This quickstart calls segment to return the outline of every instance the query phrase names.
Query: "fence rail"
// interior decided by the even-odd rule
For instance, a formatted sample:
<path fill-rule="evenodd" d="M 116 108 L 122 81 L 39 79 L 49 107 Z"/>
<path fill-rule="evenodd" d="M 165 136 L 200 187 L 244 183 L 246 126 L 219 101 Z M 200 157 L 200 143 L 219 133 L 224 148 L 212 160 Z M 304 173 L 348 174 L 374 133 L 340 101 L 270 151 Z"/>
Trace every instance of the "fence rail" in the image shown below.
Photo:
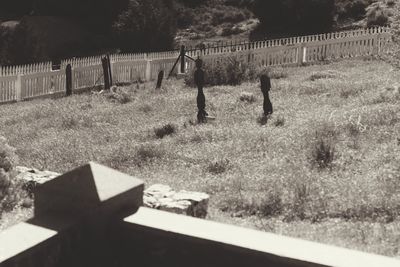
<path fill-rule="evenodd" d="M 391 41 L 391 35 L 388 28 L 371 28 L 371 29 L 322 34 L 253 42 L 239 42 L 217 46 L 211 46 L 187 51 L 187 55 L 193 58 L 199 56 L 203 58 L 206 64 L 220 64 L 221 59 L 229 55 L 237 57 L 242 61 L 260 66 L 291 66 L 327 60 L 365 56 L 378 55 L 386 51 Z M 65 69 L 68 64 L 72 65 L 73 81 L 73 89 L 89 88 L 104 84 L 101 56 L 68 59 L 61 62 L 61 69 L 53 72 L 49 62 L 18 66 L 0 67 L 0 103 L 24 100 L 39 96 L 49 95 L 65 91 Z M 165 74 L 170 71 L 180 51 L 167 51 L 165 52 L 130 54 L 116 54 L 110 55 L 112 72 L 115 82 L 126 83 L 137 81 L 147 81 L 156 79 L 158 72 L 163 69 Z M 187 70 L 193 69 L 193 62 L 187 61 Z"/>

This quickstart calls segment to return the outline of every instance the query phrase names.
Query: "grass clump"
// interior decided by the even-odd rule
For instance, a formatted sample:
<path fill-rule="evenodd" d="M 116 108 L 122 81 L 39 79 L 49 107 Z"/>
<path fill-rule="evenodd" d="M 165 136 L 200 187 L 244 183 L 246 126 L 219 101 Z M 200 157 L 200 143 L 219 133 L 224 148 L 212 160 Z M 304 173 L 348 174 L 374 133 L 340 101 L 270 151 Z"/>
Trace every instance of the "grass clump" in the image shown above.
<path fill-rule="evenodd" d="M 209 172 L 216 175 L 221 174 L 225 172 L 229 169 L 230 163 L 231 162 L 227 159 L 223 159 L 225 160 L 218 160 L 213 162 L 208 165 L 207 170 Z"/>
<path fill-rule="evenodd" d="M 247 92 L 243 92 L 240 96 L 240 98 L 239 96 L 240 101 L 248 103 L 252 103 L 256 102 L 257 99 L 256 98 L 254 95 L 254 94 Z"/>
<path fill-rule="evenodd" d="M 132 99 L 131 95 L 121 88 L 119 87 L 115 87 L 115 86 L 110 89 L 110 90 L 111 91 L 106 94 L 107 99 L 111 100 L 113 102 L 121 104 L 125 104 L 131 102 L 132 100 Z"/>
<path fill-rule="evenodd" d="M 136 151 L 134 155 L 134 159 L 135 163 L 139 167 L 157 160 L 161 160 L 163 157 L 165 153 L 166 152 L 158 147 L 158 146 L 150 144 L 144 144 L 139 147 Z"/>
<path fill-rule="evenodd" d="M 337 77 L 337 74 L 333 72 L 329 71 L 321 71 L 323 72 L 318 72 L 312 73 L 308 79 L 310 81 L 314 81 L 322 79 L 332 79 Z"/>
<path fill-rule="evenodd" d="M 321 128 L 316 131 L 314 141 L 312 145 L 311 154 L 312 165 L 317 167 L 321 169 L 331 168 L 336 155 L 335 144 L 336 146 L 336 137 L 337 133 L 332 125 L 325 124 Z"/>
<path fill-rule="evenodd" d="M 281 127 L 285 125 L 285 117 L 282 115 L 278 115 L 274 121 L 274 125 L 277 127 Z"/>
<path fill-rule="evenodd" d="M 280 67 L 261 67 L 257 72 L 258 76 L 260 76 L 264 74 L 268 75 L 271 79 L 275 79 L 279 80 L 280 79 L 284 79 L 288 78 L 289 75 L 287 69 Z"/>
<path fill-rule="evenodd" d="M 154 129 L 155 136 L 160 139 L 165 138 L 163 137 L 171 135 L 175 133 L 176 133 L 176 126 L 172 124 L 166 124 L 166 125 Z"/>

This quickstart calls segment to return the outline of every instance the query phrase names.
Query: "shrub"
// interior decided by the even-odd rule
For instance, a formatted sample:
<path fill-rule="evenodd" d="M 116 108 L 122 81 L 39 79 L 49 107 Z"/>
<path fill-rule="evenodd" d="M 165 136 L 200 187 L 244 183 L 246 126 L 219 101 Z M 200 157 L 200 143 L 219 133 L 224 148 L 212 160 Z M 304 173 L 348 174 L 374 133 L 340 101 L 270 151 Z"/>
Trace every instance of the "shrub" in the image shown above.
<path fill-rule="evenodd" d="M 367 27 L 380 26 L 387 26 L 389 23 L 389 13 L 387 9 L 381 5 L 379 4 L 373 4 L 367 8 L 366 18 L 367 22 Z"/>
<path fill-rule="evenodd" d="M 204 66 L 205 78 L 205 85 L 213 86 L 214 85 L 239 85 L 243 82 L 249 80 L 251 75 L 250 71 L 251 67 L 247 64 L 242 62 L 238 56 L 219 57 L 214 63 L 205 62 Z M 186 77 L 185 80 L 186 85 L 194 87 L 194 68 Z"/>
<path fill-rule="evenodd" d="M 0 216 L 3 211 L 7 211 L 12 210 L 21 199 L 23 193 L 22 186 L 13 179 L 14 174 L 13 169 L 16 164 L 18 159 L 15 153 L 15 149 L 7 144 L 7 140 L 0 136 Z"/>
<path fill-rule="evenodd" d="M 260 26 L 259 28 L 262 33 L 278 34 L 287 33 L 294 35 L 308 33 L 318 33 L 330 31 L 334 24 L 335 14 L 335 0 L 271 0 L 267 1 L 263 0 L 253 0 L 252 10 L 259 19 L 260 21 Z"/>
<path fill-rule="evenodd" d="M 146 51 L 153 50 L 158 51 L 172 48 L 176 31 L 176 20 L 169 4 L 168 1 L 156 0 L 144 0 L 140 1 L 129 1 L 128 8 L 119 15 L 112 28 L 118 44 L 122 51 L 132 52 L 132 49 Z"/>
<path fill-rule="evenodd" d="M 155 127 L 154 132 L 156 136 L 156 137 L 161 139 L 165 137 L 166 136 L 174 134 L 176 131 L 176 126 L 171 124 L 167 124 L 161 127 L 157 128 L 156 129 Z"/>
<path fill-rule="evenodd" d="M 11 172 L 11 171 L 15 165 L 18 159 L 18 158 L 15 153 L 15 149 L 7 144 L 7 139 L 4 139 L 6 138 L 0 136 L 0 169 L 2 169 L 6 172 Z"/>
<path fill-rule="evenodd" d="M 240 28 L 236 26 L 228 25 L 224 27 L 222 31 L 221 36 L 228 36 L 238 34 L 243 32 L 244 31 Z"/>

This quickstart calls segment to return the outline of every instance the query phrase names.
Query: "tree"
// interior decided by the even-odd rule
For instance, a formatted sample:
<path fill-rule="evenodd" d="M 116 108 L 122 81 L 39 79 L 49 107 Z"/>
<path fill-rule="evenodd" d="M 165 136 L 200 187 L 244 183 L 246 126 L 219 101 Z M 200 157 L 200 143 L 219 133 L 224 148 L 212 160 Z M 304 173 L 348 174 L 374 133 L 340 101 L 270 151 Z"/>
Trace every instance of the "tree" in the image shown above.
<path fill-rule="evenodd" d="M 117 41 L 115 46 L 120 48 L 123 52 L 158 50 L 166 50 L 172 48 L 176 30 L 176 22 L 172 7 L 172 1 L 154 0 L 131 0 L 129 3 L 128 8 L 119 15 L 113 26 L 113 31 Z"/>
<path fill-rule="evenodd" d="M 335 4 L 334 0 L 271 0 L 267 1 L 263 0 L 255 0 L 252 6 L 252 10 L 259 19 L 261 24 L 258 30 L 259 31 L 266 34 L 279 35 L 312 34 L 330 31 L 334 24 L 335 8 Z"/>

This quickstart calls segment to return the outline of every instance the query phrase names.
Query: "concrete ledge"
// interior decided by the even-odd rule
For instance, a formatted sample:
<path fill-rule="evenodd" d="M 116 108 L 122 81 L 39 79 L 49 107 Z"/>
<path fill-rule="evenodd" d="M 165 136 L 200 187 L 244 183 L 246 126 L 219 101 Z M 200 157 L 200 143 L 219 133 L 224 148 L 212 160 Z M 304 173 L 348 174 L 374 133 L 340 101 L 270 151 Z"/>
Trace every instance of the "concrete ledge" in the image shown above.
<path fill-rule="evenodd" d="M 50 266 L 85 266 L 110 267 L 113 260 L 112 247 L 109 242 L 108 227 L 112 222 L 117 221 L 134 212 L 142 205 L 143 190 L 144 186 L 142 181 L 133 177 L 94 163 L 90 163 L 42 184 L 35 193 L 35 218 L 0 232 L 0 267 L 19 266 L 39 267 Z"/>
<path fill-rule="evenodd" d="M 98 164 L 92 162 L 88 164 L 62 175 L 43 184 L 35 190 L 35 217 L 48 213 L 63 214 L 63 215 L 70 214 L 74 216 L 81 215 L 88 215 L 101 209 L 103 214 L 110 213 L 118 213 L 122 208 L 126 215 L 135 212 L 139 206 L 143 205 L 143 193 L 144 185 L 142 181 L 130 176 Z"/>
<path fill-rule="evenodd" d="M 127 217 L 121 225 L 121 234 L 128 236 L 133 240 L 139 238 L 141 246 L 145 246 L 149 249 L 161 253 L 163 266 L 176 266 L 176 259 L 181 259 L 178 264 L 187 262 L 189 266 L 308 266 L 367 267 L 400 267 L 400 261 L 395 259 L 307 241 L 277 235 L 218 223 L 185 216 L 178 215 L 146 208 L 140 208 L 136 214 Z M 174 261 L 173 265 L 168 265 L 167 259 Z M 147 239 L 141 239 L 140 235 L 145 233 Z"/>

